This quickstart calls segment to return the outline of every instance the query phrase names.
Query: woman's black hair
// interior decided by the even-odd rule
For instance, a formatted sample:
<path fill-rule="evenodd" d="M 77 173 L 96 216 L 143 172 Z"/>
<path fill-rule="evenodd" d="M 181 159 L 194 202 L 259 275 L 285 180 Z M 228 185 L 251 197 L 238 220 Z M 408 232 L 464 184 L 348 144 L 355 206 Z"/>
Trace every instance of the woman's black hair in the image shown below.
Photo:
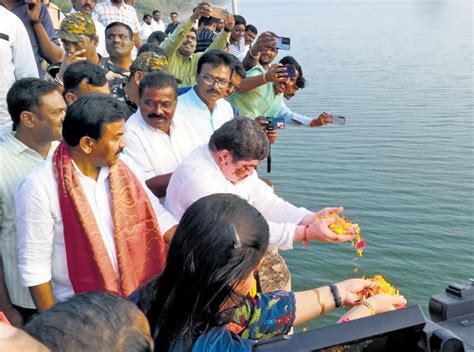
<path fill-rule="evenodd" d="M 259 263 L 269 244 L 269 227 L 262 215 L 252 206 L 240 197 L 230 194 L 214 194 L 202 198 L 189 207 L 181 219 L 170 246 L 165 270 L 162 275 L 148 283 L 139 293 L 138 304 L 148 318 L 155 343 L 155 351 L 169 351 L 178 342 L 181 351 L 191 350 L 193 344 L 200 335 L 212 327 L 224 325 L 230 320 L 235 308 L 242 303 L 243 297 L 235 292 L 236 285 L 249 276 Z M 222 308 L 230 299 L 232 303 L 232 308 Z"/>

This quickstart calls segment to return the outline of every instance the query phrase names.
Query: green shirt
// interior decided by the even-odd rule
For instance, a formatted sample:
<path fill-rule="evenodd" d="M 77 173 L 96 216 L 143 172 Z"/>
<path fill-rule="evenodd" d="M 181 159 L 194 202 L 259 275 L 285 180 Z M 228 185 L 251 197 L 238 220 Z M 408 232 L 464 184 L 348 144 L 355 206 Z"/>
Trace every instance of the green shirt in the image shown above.
<path fill-rule="evenodd" d="M 193 26 L 193 22 L 189 19 L 187 22 L 181 23 L 165 41 L 160 46 L 168 53 L 168 71 L 182 81 L 181 86 L 191 86 L 196 83 L 195 79 L 198 61 L 204 52 L 194 53 L 188 58 L 183 57 L 178 51 L 178 49 Z M 216 49 L 224 49 L 228 42 L 230 37 L 230 32 L 221 31 L 214 39 L 212 43 L 207 50 Z"/>
<path fill-rule="evenodd" d="M 272 81 L 245 93 L 238 92 L 233 94 L 228 98 L 229 102 L 235 106 L 238 109 L 241 116 L 245 116 L 254 119 L 260 116 L 265 116 L 272 117 L 277 116 L 282 100 L 283 95 L 275 93 L 274 85 Z M 259 65 L 258 65 L 247 71 L 246 77 L 253 77 L 264 74 L 266 73 L 265 69 Z"/>

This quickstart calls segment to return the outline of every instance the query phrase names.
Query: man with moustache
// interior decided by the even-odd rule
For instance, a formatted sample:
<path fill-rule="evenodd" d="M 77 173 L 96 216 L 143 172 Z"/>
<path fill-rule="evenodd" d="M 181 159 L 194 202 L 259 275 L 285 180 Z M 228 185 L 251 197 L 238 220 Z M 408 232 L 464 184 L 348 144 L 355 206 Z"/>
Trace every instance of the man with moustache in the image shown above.
<path fill-rule="evenodd" d="M 105 26 L 107 26 L 113 22 L 122 22 L 128 25 L 132 29 L 133 33 L 133 42 L 138 50 L 141 46 L 141 40 L 139 35 L 140 25 L 136 11 L 133 7 L 127 4 L 122 0 L 106 0 L 96 6 L 94 14 L 95 18 Z"/>
<path fill-rule="evenodd" d="M 16 131 L 9 133 L 0 145 L 0 240 L 0 309 L 12 324 L 20 328 L 36 311 L 34 303 L 28 290 L 21 285 L 18 263 L 17 233 L 15 227 L 15 214 L 14 191 L 23 178 L 46 159 L 52 155 L 58 143 L 56 141 L 61 139 L 62 126 L 66 109 L 66 105 L 55 84 L 35 78 L 26 78 L 16 81 L 9 91 L 7 97 L 8 109 Z"/>
<path fill-rule="evenodd" d="M 345 236 L 341 237 L 331 231 L 328 226 L 336 220 L 334 217 L 324 218 L 324 216 L 341 212 L 343 208 L 325 208 L 318 212 L 312 212 L 304 208 L 299 208 L 285 201 L 276 195 L 271 188 L 258 178 L 256 170 L 260 162 L 267 157 L 269 149 L 268 139 L 256 122 L 243 117 L 239 117 L 227 122 L 213 133 L 208 143 L 198 147 L 179 165 L 172 175 L 167 191 L 165 206 L 176 218 L 180 219 L 188 207 L 202 197 L 217 193 L 228 193 L 235 194 L 245 199 L 253 206 L 259 210 L 270 225 L 270 248 L 292 249 L 294 242 L 306 242 L 312 240 L 324 242 L 338 242 L 351 240 L 352 236 Z"/>
<path fill-rule="evenodd" d="M 135 161 L 147 182 L 148 187 L 159 197 L 164 197 L 167 185 L 171 174 L 182 161 L 200 144 L 200 140 L 187 119 L 175 114 L 177 102 L 178 84 L 173 76 L 162 71 L 148 73 L 140 80 L 139 90 L 140 106 L 138 111 L 127 120 L 125 134 L 127 145 L 125 149 L 125 154 Z"/>
<path fill-rule="evenodd" d="M 213 132 L 225 123 L 234 117 L 234 113 L 232 107 L 224 98 L 226 96 L 231 77 L 231 67 L 233 64 L 233 60 L 230 55 L 220 50 L 211 50 L 205 52 L 199 60 L 197 65 L 196 80 L 197 84 L 185 94 L 179 96 L 176 114 L 185 118 L 190 122 L 196 131 L 202 143 L 206 143 Z"/>
<path fill-rule="evenodd" d="M 124 137 L 125 125 L 123 103 L 112 97 L 100 94 L 90 94 L 80 98 L 69 107 L 63 125 L 63 141 L 50 159 L 23 180 L 15 194 L 19 257 L 19 267 L 22 284 L 29 288 L 36 306 L 41 311 L 76 294 L 91 291 L 108 291 L 126 297 L 154 275 L 160 274 L 165 264 L 166 255 L 165 238 L 170 239 L 175 229 L 176 221 L 159 203 L 146 186 L 130 160 L 122 160 L 118 157 L 126 145 Z"/>
<path fill-rule="evenodd" d="M 72 8 L 71 13 L 76 12 L 80 12 L 84 14 L 92 17 L 96 6 L 97 0 L 71 0 Z M 100 22 L 94 18 L 93 19 L 96 30 L 96 34 L 98 38 L 97 53 L 103 57 L 107 59 L 108 55 L 105 44 L 105 26 Z"/>
<path fill-rule="evenodd" d="M 160 45 L 167 53 L 169 64 L 169 72 L 181 80 L 183 86 L 190 86 L 195 83 L 197 62 L 204 53 L 195 53 L 196 47 L 196 32 L 192 27 L 194 23 L 202 17 L 210 17 L 212 6 L 208 3 L 200 3 L 195 9 L 189 20 L 179 25 L 177 29 Z M 233 16 L 230 16 L 226 19 L 224 31 L 217 35 L 212 43 L 207 50 L 218 49 L 224 49 L 230 37 L 230 33 L 234 24 Z"/>

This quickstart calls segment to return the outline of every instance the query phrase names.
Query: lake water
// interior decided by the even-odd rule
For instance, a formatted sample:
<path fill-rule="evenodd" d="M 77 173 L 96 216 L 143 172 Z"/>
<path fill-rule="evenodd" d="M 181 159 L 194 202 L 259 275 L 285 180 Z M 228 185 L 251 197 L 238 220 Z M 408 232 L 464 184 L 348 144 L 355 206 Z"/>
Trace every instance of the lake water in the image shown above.
<path fill-rule="evenodd" d="M 274 182 L 278 194 L 296 204 L 315 210 L 325 206 L 343 205 L 347 216 L 359 224 L 367 243 L 363 258 L 354 261 L 356 251 L 348 244 L 330 244 L 312 243 L 307 251 L 301 246 L 284 253 L 292 273 L 293 287 L 297 290 L 315 287 L 351 277 L 381 273 L 413 304 L 421 304 L 426 311 L 430 296 L 442 292 L 447 285 L 474 277 L 473 94 L 473 57 L 472 4 L 468 2 L 442 1 L 364 2 L 360 1 L 316 2 L 249 2 L 239 1 L 239 12 L 262 31 L 271 30 L 282 36 L 291 37 L 292 48 L 290 52 L 302 65 L 308 84 L 288 105 L 294 110 L 314 117 L 324 110 L 347 116 L 347 126 L 330 126 L 313 129 L 290 126 L 280 133 L 279 139 L 272 149 L 273 167 L 270 177 Z M 334 322 L 341 312 L 314 321 L 308 326 L 317 326 Z M 261 174 L 267 176 L 262 167 Z"/>

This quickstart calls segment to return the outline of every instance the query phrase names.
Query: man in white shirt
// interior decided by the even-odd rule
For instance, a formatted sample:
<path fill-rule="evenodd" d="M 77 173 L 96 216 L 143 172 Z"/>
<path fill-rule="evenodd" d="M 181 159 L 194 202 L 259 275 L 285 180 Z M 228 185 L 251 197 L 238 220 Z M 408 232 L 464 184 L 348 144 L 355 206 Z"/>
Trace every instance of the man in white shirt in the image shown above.
<path fill-rule="evenodd" d="M 95 9 L 97 1 L 95 0 L 71 0 L 72 8 L 71 13 L 76 12 L 80 12 L 92 17 L 92 15 Z M 97 53 L 103 57 L 107 58 L 108 55 L 105 44 L 105 26 L 100 22 L 97 19 L 93 18 L 96 29 L 96 34 L 98 37 Z"/>
<path fill-rule="evenodd" d="M 69 107 L 63 125 L 63 141 L 56 150 L 52 158 L 24 179 L 15 192 L 16 214 L 16 226 L 18 235 L 19 269 L 23 285 L 29 288 L 37 308 L 41 311 L 78 293 L 92 291 L 109 291 L 126 297 L 151 277 L 160 273 L 163 269 L 166 257 L 164 238 L 170 239 L 175 229 L 176 220 L 164 209 L 132 169 L 132 162 L 119 160 L 119 156 L 126 144 L 124 137 L 125 124 L 123 103 L 109 96 L 93 94 L 81 97 Z"/>
<path fill-rule="evenodd" d="M 12 130 L 12 121 L 8 113 L 6 100 L 7 92 L 16 80 L 27 77 L 38 77 L 38 70 L 36 66 L 35 59 L 27 31 L 19 18 L 4 7 L 0 6 L 0 41 L 0 114 L 0 137 Z"/>
<path fill-rule="evenodd" d="M 268 139 L 258 123 L 243 117 L 238 117 L 226 123 L 211 136 L 209 144 L 200 146 L 185 159 L 172 175 L 167 191 L 165 206 L 177 219 L 181 218 L 187 208 L 197 200 L 207 195 L 217 193 L 230 193 L 238 195 L 258 209 L 269 223 L 270 227 L 270 248 L 291 249 L 294 241 L 306 243 L 313 239 L 323 242 L 338 242 L 351 240 L 352 236 L 339 236 L 331 231 L 328 226 L 335 221 L 335 217 L 325 217 L 330 215 L 340 213 L 343 208 L 326 208 L 316 213 L 310 211 L 304 208 L 299 208 L 285 201 L 276 195 L 268 185 L 258 178 L 256 169 L 260 162 L 267 156 L 269 148 Z"/>
<path fill-rule="evenodd" d="M 139 90 L 140 105 L 139 110 L 128 119 L 126 123 L 125 137 L 127 141 L 127 146 L 124 151 L 126 155 L 133 159 L 147 181 L 147 185 L 157 197 L 164 197 L 171 174 L 182 161 L 201 143 L 194 129 L 187 120 L 180 116 L 175 115 L 177 100 L 178 84 L 175 78 L 166 72 L 159 71 L 146 74 L 140 81 Z"/>
<path fill-rule="evenodd" d="M 146 42 L 148 38 L 153 31 L 152 20 L 152 16 L 146 13 L 143 17 L 143 21 L 140 27 L 140 29 L 139 33 L 142 43 Z"/>
<path fill-rule="evenodd" d="M 176 114 L 185 118 L 190 122 L 195 129 L 202 143 L 207 143 L 212 133 L 225 123 L 234 117 L 233 109 L 230 104 L 225 99 L 231 76 L 231 71 L 232 59 L 229 54 L 219 50 L 211 50 L 204 53 L 198 61 L 196 77 L 197 84 L 185 94 L 179 96 Z"/>
<path fill-rule="evenodd" d="M 57 140 L 61 139 L 62 125 L 65 115 L 66 105 L 55 84 L 36 78 L 24 78 L 14 83 L 7 96 L 8 107 L 15 126 L 15 132 L 10 132 L 0 146 L 0 250 L 0 309 L 14 326 L 21 327 L 36 311 L 35 306 L 28 289 L 22 286 L 18 269 L 18 260 L 17 237 L 14 220 L 15 216 L 14 191 L 18 183 L 46 158 L 51 156 L 57 145 Z"/>
<path fill-rule="evenodd" d="M 158 31 L 165 32 L 166 28 L 166 26 L 163 20 L 161 20 L 161 12 L 158 10 L 154 10 L 152 13 L 153 18 L 152 27 L 152 31 Z"/>

